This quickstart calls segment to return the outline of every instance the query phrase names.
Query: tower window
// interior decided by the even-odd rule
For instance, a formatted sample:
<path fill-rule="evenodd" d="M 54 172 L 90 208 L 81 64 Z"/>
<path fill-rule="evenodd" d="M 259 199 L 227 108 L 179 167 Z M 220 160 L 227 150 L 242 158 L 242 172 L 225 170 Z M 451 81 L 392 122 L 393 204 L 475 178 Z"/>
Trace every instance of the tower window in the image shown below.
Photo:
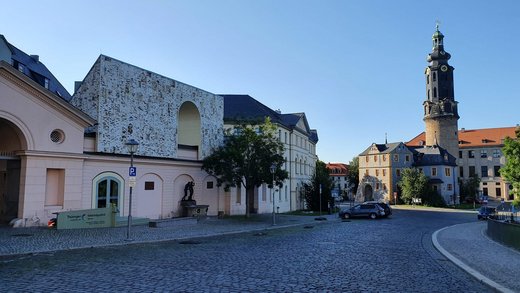
<path fill-rule="evenodd" d="M 433 81 L 436 81 L 437 77 L 436 72 L 433 72 L 433 77 L 432 75 Z"/>
<path fill-rule="evenodd" d="M 438 88 L 434 87 L 433 92 L 433 97 L 436 98 L 437 96 L 437 89 Z"/>

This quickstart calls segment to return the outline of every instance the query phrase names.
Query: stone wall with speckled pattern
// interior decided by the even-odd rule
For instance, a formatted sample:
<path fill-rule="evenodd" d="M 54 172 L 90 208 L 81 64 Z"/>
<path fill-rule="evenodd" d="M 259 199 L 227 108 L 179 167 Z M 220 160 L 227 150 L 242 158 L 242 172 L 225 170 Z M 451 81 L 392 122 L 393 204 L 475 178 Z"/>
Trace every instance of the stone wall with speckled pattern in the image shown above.
<path fill-rule="evenodd" d="M 197 108 L 200 114 L 201 128 L 201 144 L 199 148 L 199 160 L 210 154 L 211 150 L 221 144 L 223 140 L 223 122 L 224 102 L 222 97 L 146 70 L 117 60 L 107 56 L 101 55 L 97 60 L 74 95 L 71 103 L 98 121 L 96 129 L 97 135 L 96 147 L 98 152 L 111 153 L 127 153 L 125 142 L 132 137 L 140 143 L 137 155 L 166 158 L 177 158 L 177 143 L 178 113 L 182 104 L 186 102 L 192 102 Z"/>

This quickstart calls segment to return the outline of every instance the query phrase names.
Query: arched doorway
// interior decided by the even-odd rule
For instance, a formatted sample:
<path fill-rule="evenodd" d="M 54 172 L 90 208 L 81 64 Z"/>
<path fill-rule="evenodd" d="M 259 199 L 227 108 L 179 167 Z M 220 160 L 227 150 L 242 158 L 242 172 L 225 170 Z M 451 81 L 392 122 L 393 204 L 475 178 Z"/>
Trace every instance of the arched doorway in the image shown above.
<path fill-rule="evenodd" d="M 25 137 L 17 126 L 8 120 L 0 118 L 0 204 L 0 224 L 6 224 L 11 220 L 18 217 L 19 195 L 20 184 L 21 164 L 20 157 L 15 155 L 15 152 L 26 149 Z"/>
<path fill-rule="evenodd" d="M 178 122 L 178 134 L 177 141 L 179 152 L 178 156 L 195 159 L 199 159 L 200 146 L 201 142 L 201 122 L 199 110 L 197 109 L 196 105 L 191 102 L 184 102 L 179 109 Z"/>
<path fill-rule="evenodd" d="M 370 184 L 366 184 L 364 188 L 364 195 L 365 201 L 373 201 L 373 189 L 371 185 Z"/>

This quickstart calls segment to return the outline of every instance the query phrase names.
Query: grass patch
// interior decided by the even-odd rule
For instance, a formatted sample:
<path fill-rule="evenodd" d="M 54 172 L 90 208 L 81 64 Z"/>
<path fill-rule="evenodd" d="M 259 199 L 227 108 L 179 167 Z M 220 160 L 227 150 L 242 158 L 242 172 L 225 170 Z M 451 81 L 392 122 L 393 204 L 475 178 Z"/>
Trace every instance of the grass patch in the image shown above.
<path fill-rule="evenodd" d="M 426 209 L 427 208 L 442 208 L 460 210 L 474 210 L 480 208 L 481 204 L 476 204 L 474 208 L 473 204 L 464 203 L 458 205 L 442 207 L 437 207 L 422 205 L 414 205 L 400 204 L 396 206 L 392 204 L 392 207 L 414 208 L 420 209 L 422 208 Z"/>

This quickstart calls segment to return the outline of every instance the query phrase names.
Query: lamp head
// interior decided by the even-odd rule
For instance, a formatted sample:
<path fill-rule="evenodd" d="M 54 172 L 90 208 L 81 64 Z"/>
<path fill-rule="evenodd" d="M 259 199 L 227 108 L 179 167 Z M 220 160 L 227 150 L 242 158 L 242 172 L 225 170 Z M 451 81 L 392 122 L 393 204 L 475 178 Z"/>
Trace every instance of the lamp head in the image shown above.
<path fill-rule="evenodd" d="M 270 167 L 271 174 L 272 172 L 274 174 L 276 170 L 276 164 L 273 163 Z"/>
<path fill-rule="evenodd" d="M 129 139 L 125 144 L 127 147 L 129 153 L 132 154 L 136 153 L 138 148 L 139 144 L 135 139 Z"/>

